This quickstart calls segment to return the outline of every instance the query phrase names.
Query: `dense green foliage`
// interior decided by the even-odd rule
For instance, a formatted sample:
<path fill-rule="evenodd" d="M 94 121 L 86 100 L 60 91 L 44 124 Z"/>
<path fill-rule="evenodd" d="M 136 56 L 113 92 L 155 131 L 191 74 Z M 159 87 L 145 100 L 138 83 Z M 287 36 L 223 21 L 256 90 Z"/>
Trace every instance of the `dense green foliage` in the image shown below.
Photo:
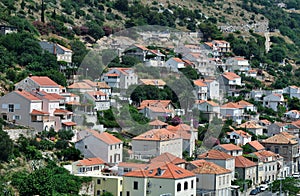
<path fill-rule="evenodd" d="M 64 194 L 73 195 L 77 195 L 81 187 L 83 182 L 87 182 L 92 179 L 86 178 L 81 178 L 70 174 L 66 169 L 56 166 L 55 163 L 50 162 L 47 166 L 39 168 L 30 173 L 26 172 L 28 171 L 16 172 L 12 177 L 12 185 L 19 191 L 20 195 L 60 195 Z"/>
<path fill-rule="evenodd" d="M 299 185 L 300 181 L 299 179 L 296 179 L 292 177 L 288 177 L 282 180 L 275 180 L 272 184 L 272 190 L 273 192 L 280 191 L 280 183 L 282 183 L 282 192 L 285 193 L 289 192 L 289 195 L 297 195 L 299 193 L 300 189 Z"/>
<path fill-rule="evenodd" d="M 10 138 L 8 134 L 4 131 L 2 129 L 2 125 L 0 125 L 0 156 L 0 162 L 7 161 L 8 161 L 10 156 L 12 155 L 13 151 L 13 142 Z"/>

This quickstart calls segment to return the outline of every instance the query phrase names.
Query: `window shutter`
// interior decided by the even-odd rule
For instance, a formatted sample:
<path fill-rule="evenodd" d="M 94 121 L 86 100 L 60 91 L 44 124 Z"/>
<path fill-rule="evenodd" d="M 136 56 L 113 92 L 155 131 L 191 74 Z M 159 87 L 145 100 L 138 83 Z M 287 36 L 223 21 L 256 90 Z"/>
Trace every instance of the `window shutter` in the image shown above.
<path fill-rule="evenodd" d="M 2 104 L 2 109 L 7 109 L 8 108 L 8 104 Z"/>
<path fill-rule="evenodd" d="M 15 109 L 20 109 L 20 104 L 16 104 L 14 105 Z"/>

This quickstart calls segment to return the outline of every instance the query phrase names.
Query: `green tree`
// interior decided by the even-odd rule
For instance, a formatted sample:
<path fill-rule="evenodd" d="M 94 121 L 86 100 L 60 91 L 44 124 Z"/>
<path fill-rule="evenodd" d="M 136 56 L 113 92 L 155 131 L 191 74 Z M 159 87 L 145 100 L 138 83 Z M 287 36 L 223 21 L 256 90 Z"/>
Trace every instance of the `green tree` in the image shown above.
<path fill-rule="evenodd" d="M 281 181 L 282 185 L 282 189 L 283 193 L 285 193 L 289 192 L 290 195 L 295 195 L 299 193 L 300 189 L 299 185 L 300 181 L 299 179 L 296 179 L 292 177 L 288 177 L 282 180 Z M 280 191 L 280 180 L 275 180 L 272 184 L 272 190 L 273 192 Z"/>
<path fill-rule="evenodd" d="M 10 138 L 8 134 L 4 131 L 2 129 L 2 124 L 0 127 L 0 153 L 1 151 L 0 156 L 0 162 L 4 161 L 8 161 L 9 157 L 12 155 L 13 151 L 13 142 Z"/>

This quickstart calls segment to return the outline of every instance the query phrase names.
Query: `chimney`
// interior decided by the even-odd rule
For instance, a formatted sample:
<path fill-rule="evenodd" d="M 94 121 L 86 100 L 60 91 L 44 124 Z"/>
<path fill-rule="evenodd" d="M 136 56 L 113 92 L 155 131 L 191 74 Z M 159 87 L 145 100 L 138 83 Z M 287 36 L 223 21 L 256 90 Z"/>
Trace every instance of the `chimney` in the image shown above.
<path fill-rule="evenodd" d="M 29 75 L 29 77 L 32 77 L 33 76 L 31 72 Z"/>

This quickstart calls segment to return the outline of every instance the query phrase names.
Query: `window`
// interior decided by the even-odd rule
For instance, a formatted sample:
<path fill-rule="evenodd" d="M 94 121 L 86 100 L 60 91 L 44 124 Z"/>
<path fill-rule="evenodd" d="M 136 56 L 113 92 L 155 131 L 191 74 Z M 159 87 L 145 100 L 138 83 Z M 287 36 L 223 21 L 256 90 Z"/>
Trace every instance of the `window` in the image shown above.
<path fill-rule="evenodd" d="M 136 190 L 138 190 L 138 182 L 136 181 L 134 181 L 133 185 L 133 189 Z"/>
<path fill-rule="evenodd" d="M 9 104 L 8 107 L 8 112 L 14 112 L 14 104 Z"/>
<path fill-rule="evenodd" d="M 13 118 L 13 120 L 20 120 L 22 118 L 18 115 L 14 115 Z"/>
<path fill-rule="evenodd" d="M 100 196 L 101 192 L 100 190 L 97 190 L 97 196 Z"/>
<path fill-rule="evenodd" d="M 122 180 L 120 180 L 120 185 L 122 185 Z"/>
<path fill-rule="evenodd" d="M 101 184 L 101 179 L 97 179 L 97 184 Z"/>
<path fill-rule="evenodd" d="M 188 188 L 188 182 L 184 182 L 184 190 L 187 190 Z"/>
<path fill-rule="evenodd" d="M 94 166 L 94 169 L 92 170 L 99 170 L 99 166 Z"/>
<path fill-rule="evenodd" d="M 194 180 L 192 180 L 191 183 L 191 189 L 195 188 L 194 187 Z"/>
<path fill-rule="evenodd" d="M 219 177 L 219 185 L 221 185 L 221 177 Z"/>
<path fill-rule="evenodd" d="M 110 150 L 112 150 L 112 144 L 110 147 Z"/>
<path fill-rule="evenodd" d="M 130 191 L 127 191 L 126 194 L 126 196 L 130 196 Z"/>
<path fill-rule="evenodd" d="M 277 147 L 275 147 L 275 153 L 278 154 L 279 152 L 279 148 Z"/>
<path fill-rule="evenodd" d="M 87 149 L 87 145 L 85 145 L 85 149 Z"/>
<path fill-rule="evenodd" d="M 199 178 L 196 178 L 196 182 L 199 182 Z"/>
<path fill-rule="evenodd" d="M 178 183 L 177 186 L 177 192 L 181 191 L 181 183 Z"/>

